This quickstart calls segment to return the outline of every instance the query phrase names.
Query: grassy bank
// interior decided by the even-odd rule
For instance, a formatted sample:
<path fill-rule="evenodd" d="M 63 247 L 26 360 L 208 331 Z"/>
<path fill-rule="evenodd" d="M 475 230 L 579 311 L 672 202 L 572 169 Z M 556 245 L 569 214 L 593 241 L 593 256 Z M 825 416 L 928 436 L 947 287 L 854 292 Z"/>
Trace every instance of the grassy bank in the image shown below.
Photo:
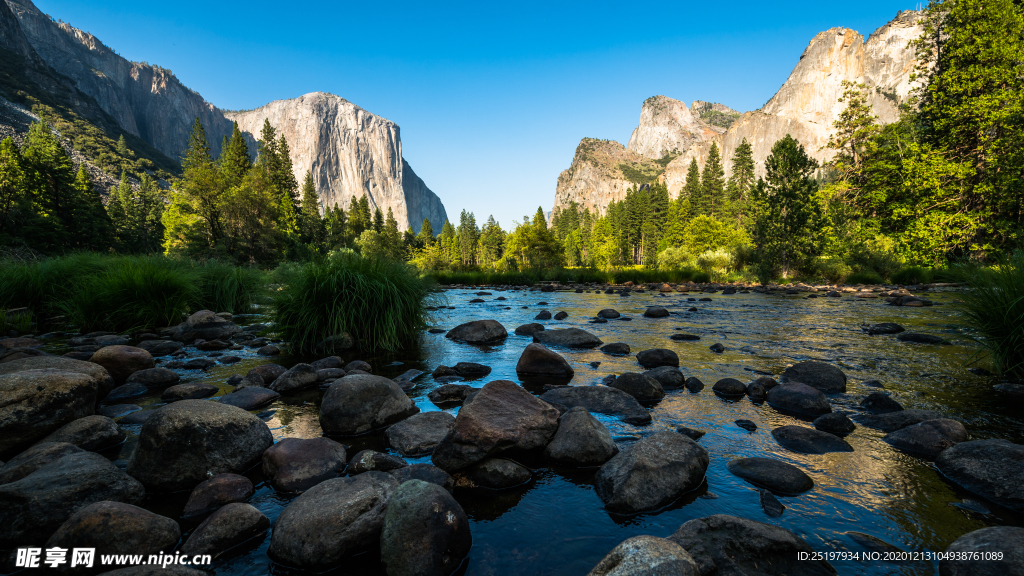
<path fill-rule="evenodd" d="M 459 272 L 435 271 L 426 275 L 441 285 L 532 285 L 543 282 L 557 282 L 565 284 L 578 283 L 617 284 L 631 281 L 637 284 L 656 282 L 669 282 L 676 283 L 689 281 L 700 282 L 707 282 L 711 280 L 710 275 L 702 271 L 690 269 L 676 270 L 663 270 L 638 267 L 637 268 L 609 271 L 605 271 L 589 268 L 562 268 L 508 272 L 465 271 Z"/>
<path fill-rule="evenodd" d="M 426 324 L 425 300 L 430 297 L 432 282 L 419 276 L 413 267 L 403 263 L 382 259 L 363 258 L 353 253 L 334 253 L 330 256 L 308 263 L 282 265 L 275 274 L 281 285 L 273 294 L 276 322 L 284 339 L 290 343 L 292 350 L 301 353 L 313 353 L 319 343 L 331 336 L 349 334 L 361 349 L 395 351 L 414 340 Z"/>
<path fill-rule="evenodd" d="M 122 331 L 171 325 L 178 322 L 182 314 L 204 309 L 236 313 L 247 312 L 264 288 L 266 281 L 264 272 L 211 261 L 203 262 L 160 256 L 122 256 L 82 253 L 30 262 L 0 261 L 0 309 L 28 307 L 38 323 L 61 315 L 72 325 L 86 331 L 97 330 Z"/>
<path fill-rule="evenodd" d="M 971 269 L 969 274 L 964 274 L 970 289 L 961 296 L 961 307 L 991 363 L 1003 375 L 1024 378 L 1024 251 L 1017 251 L 999 266 L 989 269 Z"/>

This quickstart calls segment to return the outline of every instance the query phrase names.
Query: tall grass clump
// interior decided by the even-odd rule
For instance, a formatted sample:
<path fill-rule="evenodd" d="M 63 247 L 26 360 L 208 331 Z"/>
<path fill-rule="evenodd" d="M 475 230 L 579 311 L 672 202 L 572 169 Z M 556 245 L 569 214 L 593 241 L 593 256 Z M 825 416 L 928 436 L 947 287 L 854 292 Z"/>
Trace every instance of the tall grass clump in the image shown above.
<path fill-rule="evenodd" d="M 199 300 L 196 273 L 173 260 L 158 256 L 148 257 L 122 257 L 111 260 L 104 269 L 97 274 L 79 279 L 59 305 L 69 321 L 84 331 L 103 329 L 121 331 L 168 326 L 178 323 L 182 314 L 188 311 L 192 303 Z"/>
<path fill-rule="evenodd" d="M 79 253 L 60 257 L 46 259 L 36 262 L 22 262 L 10 260 L 0 261 L 0 308 L 7 309 L 27 306 L 38 318 L 44 318 L 61 313 L 60 302 L 84 279 L 94 276 L 104 269 L 110 260 L 109 256 L 90 253 Z"/>
<path fill-rule="evenodd" d="M 274 293 L 275 321 L 283 336 L 297 353 L 314 353 L 319 343 L 332 336 L 348 333 L 361 349 L 394 351 L 415 340 L 426 324 L 427 316 L 424 300 L 430 295 L 432 285 L 407 264 L 386 259 L 366 258 L 350 253 L 334 253 L 327 257 L 297 266 L 277 270 L 278 279 L 283 283 Z"/>
<path fill-rule="evenodd" d="M 884 279 L 879 274 L 872 271 L 863 271 L 861 272 L 857 272 L 848 276 L 845 280 L 846 284 L 853 285 L 861 285 L 884 284 Z"/>
<path fill-rule="evenodd" d="M 991 270 L 965 275 L 969 290 L 962 294 L 960 306 L 970 325 L 978 336 L 977 340 L 983 345 L 995 368 L 1003 374 L 1024 378 L 1024 251 L 1018 250 L 997 267 Z"/>
<path fill-rule="evenodd" d="M 917 266 L 912 266 L 903 269 L 891 276 L 892 283 L 900 285 L 926 284 L 932 281 L 932 271 L 926 268 Z"/>
<path fill-rule="evenodd" d="M 238 267 L 230 264 L 214 261 L 208 261 L 194 266 L 199 296 L 195 307 L 212 310 L 217 312 L 242 313 L 249 313 L 264 288 L 267 280 L 264 273 L 258 269 Z"/>

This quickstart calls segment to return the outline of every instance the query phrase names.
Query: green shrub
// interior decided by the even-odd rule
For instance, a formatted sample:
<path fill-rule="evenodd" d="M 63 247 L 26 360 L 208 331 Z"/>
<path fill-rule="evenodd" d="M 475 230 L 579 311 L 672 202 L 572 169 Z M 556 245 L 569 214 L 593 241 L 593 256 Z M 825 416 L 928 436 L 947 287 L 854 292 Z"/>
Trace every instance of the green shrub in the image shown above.
<path fill-rule="evenodd" d="M 658 268 L 662 270 L 680 270 L 688 268 L 693 268 L 696 264 L 695 260 L 683 247 L 670 247 L 657 254 Z"/>
<path fill-rule="evenodd" d="M 121 331 L 168 326 L 177 323 L 183 313 L 187 312 L 191 303 L 197 301 L 199 296 L 195 273 L 183 268 L 172 260 L 162 257 L 125 257 L 114 259 L 101 273 L 79 279 L 60 305 L 68 320 L 84 331 L 103 329 Z"/>
<path fill-rule="evenodd" d="M 835 284 L 840 283 L 853 273 L 849 265 L 837 259 L 820 258 L 816 264 L 816 275 L 829 283 Z"/>
<path fill-rule="evenodd" d="M 711 277 L 708 273 L 702 272 L 697 272 L 692 274 L 692 281 L 696 283 L 707 283 L 711 281 Z"/>
<path fill-rule="evenodd" d="M 1018 250 L 997 268 L 991 271 L 965 270 L 965 276 L 970 289 L 962 294 L 960 307 L 978 336 L 977 340 L 983 345 L 994 366 L 999 372 L 1024 379 L 1024 251 Z"/>
<path fill-rule="evenodd" d="M 858 272 L 848 276 L 845 281 L 846 284 L 856 285 L 863 284 L 883 284 L 884 280 L 880 275 L 874 272 Z"/>
<path fill-rule="evenodd" d="M 274 294 L 275 321 L 282 335 L 297 353 L 313 353 L 317 344 L 329 337 L 346 333 L 352 336 L 361 349 L 394 351 L 414 341 L 419 335 L 427 320 L 424 300 L 431 294 L 431 283 L 419 276 L 412 266 L 387 259 L 363 258 L 354 254 L 336 254 L 281 271 L 285 283 Z"/>
<path fill-rule="evenodd" d="M 860 243 L 851 250 L 849 262 L 856 271 L 868 273 L 873 272 L 883 277 L 890 277 L 902 269 L 905 263 L 897 252 L 895 240 L 880 234 Z"/>
<path fill-rule="evenodd" d="M 912 266 L 903 269 L 891 276 L 892 283 L 901 285 L 926 284 L 932 281 L 932 271 L 926 268 L 916 266 Z"/>
<path fill-rule="evenodd" d="M 266 285 L 266 278 L 263 272 L 254 268 L 245 268 L 215 261 L 208 261 L 194 267 L 198 282 L 199 296 L 193 307 L 197 309 L 208 309 L 216 312 L 249 313 Z"/>

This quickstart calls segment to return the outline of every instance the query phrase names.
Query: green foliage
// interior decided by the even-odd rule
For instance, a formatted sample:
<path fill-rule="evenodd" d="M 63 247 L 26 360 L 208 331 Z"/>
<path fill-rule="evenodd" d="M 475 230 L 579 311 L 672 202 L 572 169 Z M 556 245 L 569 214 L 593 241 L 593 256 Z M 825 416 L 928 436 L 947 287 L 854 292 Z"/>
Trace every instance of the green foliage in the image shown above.
<path fill-rule="evenodd" d="M 657 257 L 658 268 L 662 270 L 679 270 L 696 267 L 696 261 L 690 253 L 685 249 L 681 247 L 669 247 L 660 252 Z"/>
<path fill-rule="evenodd" d="M 331 336 L 349 333 L 361 349 L 395 351 L 417 339 L 427 319 L 424 302 L 430 293 L 431 284 L 417 275 L 414 269 L 405 264 L 388 259 L 368 258 L 348 253 L 333 253 L 328 257 L 292 267 L 282 272 L 284 286 L 274 294 L 275 321 L 283 336 L 297 353 L 313 353 L 317 344 Z"/>
<path fill-rule="evenodd" d="M 1024 378 L 1024 251 L 1017 250 L 993 270 L 979 274 L 977 270 L 965 270 L 963 275 L 967 280 L 970 290 L 962 294 L 960 308 L 978 337 L 978 341 L 984 346 L 993 365 L 1000 373 L 1018 378 Z"/>
<path fill-rule="evenodd" d="M 192 264 L 191 269 L 194 274 L 198 292 L 197 299 L 190 303 L 192 310 L 205 309 L 236 314 L 249 312 L 264 293 L 267 282 L 266 274 L 256 268 L 235 266 L 228 263 L 212 260 Z"/>
<path fill-rule="evenodd" d="M 903 285 L 926 284 L 932 282 L 932 274 L 930 269 L 917 266 L 912 266 L 903 269 L 891 276 L 890 281 L 894 284 Z"/>
<path fill-rule="evenodd" d="M 692 208 L 695 215 L 722 216 L 725 212 L 727 205 L 727 200 L 725 186 L 724 171 L 718 146 L 713 141 L 701 177 L 701 189 L 697 200 L 691 199 Z"/>
<path fill-rule="evenodd" d="M 741 115 L 737 112 L 727 112 L 709 109 L 700 114 L 699 117 L 706 123 L 728 129 Z"/>
<path fill-rule="evenodd" d="M 721 249 L 706 251 L 697 256 L 696 261 L 698 267 L 702 271 L 711 275 L 716 278 L 724 278 L 732 265 L 732 256 L 728 251 Z"/>
<path fill-rule="evenodd" d="M 808 156 L 803 146 L 788 134 L 773 146 L 771 153 L 765 162 L 766 177 L 758 182 L 754 192 L 754 223 L 752 235 L 757 252 L 760 268 L 758 274 L 763 282 L 771 278 L 777 269 L 783 278 L 788 277 L 791 271 L 809 263 L 820 253 L 820 245 L 814 233 L 820 214 L 820 207 L 815 199 L 818 186 L 813 176 L 818 163 Z"/>
<path fill-rule="evenodd" d="M 838 259 L 828 258 L 819 258 L 814 270 L 817 276 L 826 282 L 833 284 L 841 283 L 854 272 L 852 268 L 846 263 Z"/>
<path fill-rule="evenodd" d="M 100 274 L 80 278 L 66 298 L 60 302 L 60 306 L 70 322 L 84 331 L 103 330 L 124 331 L 173 325 L 180 321 L 181 315 L 189 310 L 189 305 L 199 300 L 199 294 L 193 276 L 184 272 L 174 263 L 162 257 L 131 257 L 117 259 L 106 266 Z"/>
<path fill-rule="evenodd" d="M 863 272 L 857 272 L 846 277 L 846 283 L 851 285 L 870 284 L 884 284 L 884 279 L 878 274 L 871 271 L 867 271 Z"/>

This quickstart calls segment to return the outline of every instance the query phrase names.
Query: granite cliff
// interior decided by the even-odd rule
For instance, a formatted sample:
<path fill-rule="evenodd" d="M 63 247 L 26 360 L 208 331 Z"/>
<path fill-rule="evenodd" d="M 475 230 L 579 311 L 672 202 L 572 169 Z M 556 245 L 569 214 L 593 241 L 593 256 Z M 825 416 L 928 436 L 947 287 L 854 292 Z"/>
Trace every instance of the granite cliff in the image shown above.
<path fill-rule="evenodd" d="M 900 105 L 906 101 L 913 87 L 911 77 L 915 63 L 914 49 L 909 44 L 922 33 L 922 15 L 908 10 L 874 32 L 866 39 L 856 31 L 837 27 L 820 33 L 812 39 L 785 83 L 761 109 L 740 115 L 726 106 L 695 101 L 685 117 L 677 105 L 672 106 L 673 115 L 649 112 L 645 103 L 640 122 L 628 145 L 649 160 L 660 159 L 667 148 L 689 140 L 691 144 L 679 152 L 655 178 L 667 184 L 671 196 L 676 197 L 683 186 L 689 164 L 695 158 L 702 169 L 712 143 L 716 143 L 721 151 L 728 176 L 731 170 L 731 157 L 744 138 L 752 145 L 756 175 L 763 176 L 764 162 L 775 142 L 789 134 L 802 143 L 810 155 L 824 163 L 834 152 L 824 149 L 844 104 L 837 102 L 843 91 L 843 80 L 866 85 L 870 91 L 869 100 L 880 122 L 888 123 L 897 119 Z M 576 151 L 572 166 L 558 177 L 554 207 L 563 208 L 572 201 L 601 211 L 611 200 L 620 200 L 631 183 L 622 177 L 589 162 Z M 698 136 L 690 119 L 703 128 L 702 136 Z M 651 100 L 678 102 L 663 96 Z M 671 122 L 668 118 L 686 119 Z"/>
<path fill-rule="evenodd" d="M 152 64 L 127 61 L 91 34 L 42 13 L 30 0 L 7 0 L 0 18 L 0 45 L 50 69 L 73 92 L 126 133 L 153 147 L 162 156 L 178 159 L 186 147 L 194 118 L 199 117 L 205 126 L 211 151 L 219 155 L 222 137 L 230 133 L 234 119 L 254 142 L 266 116 L 289 141 L 296 178 L 300 183 L 307 169 L 312 171 L 323 205 L 328 206 L 352 196 L 367 194 L 372 207 L 391 208 L 402 229 L 410 225 L 418 231 L 424 218 L 429 218 L 437 231 L 447 217 L 441 201 L 422 181 L 403 158 L 398 126 L 335 96 L 317 93 L 294 99 L 274 102 L 252 112 L 228 113 L 208 102 L 199 94 L 185 86 L 168 70 Z"/>

